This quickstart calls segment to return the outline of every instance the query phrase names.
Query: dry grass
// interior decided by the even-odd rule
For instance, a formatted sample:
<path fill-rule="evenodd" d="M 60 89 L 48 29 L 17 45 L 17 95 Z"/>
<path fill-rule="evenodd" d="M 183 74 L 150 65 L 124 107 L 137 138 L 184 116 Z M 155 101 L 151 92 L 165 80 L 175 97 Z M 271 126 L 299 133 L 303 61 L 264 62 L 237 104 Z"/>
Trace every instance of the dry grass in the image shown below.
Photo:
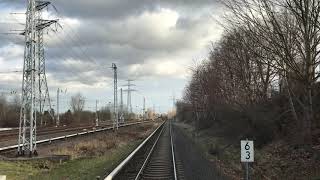
<path fill-rule="evenodd" d="M 284 141 L 278 140 L 280 141 L 275 141 L 266 145 L 261 149 L 255 148 L 255 162 L 251 166 L 251 174 L 255 179 L 278 180 L 301 179 L 320 180 L 320 159 L 312 152 L 302 148 L 295 148 L 290 146 Z M 179 124 L 179 125 L 186 135 L 193 139 L 196 145 L 201 149 L 208 159 L 216 163 L 218 169 L 221 173 L 227 175 L 231 179 L 241 179 L 243 176 L 243 170 L 240 161 L 240 148 L 236 145 L 231 146 L 219 153 L 209 153 L 211 152 L 215 152 L 222 147 L 226 147 L 226 142 L 223 138 L 212 135 L 203 131 L 193 136 L 191 135 L 195 133 L 193 127 L 185 124 Z"/>
<path fill-rule="evenodd" d="M 111 131 L 98 133 L 86 136 L 73 138 L 66 141 L 61 141 L 48 145 L 39 146 L 38 148 L 40 155 L 67 155 L 71 156 L 71 160 L 67 162 L 57 163 L 47 161 L 27 162 L 0 162 L 0 174 L 8 175 L 7 179 L 30 179 L 34 180 L 53 179 L 94 179 L 97 175 L 101 176 L 110 171 L 140 143 L 142 139 L 152 132 L 157 126 L 156 124 L 151 124 L 146 124 L 121 128 L 116 132 Z"/>
<path fill-rule="evenodd" d="M 86 156 L 84 157 L 98 156 L 102 155 L 108 150 L 115 147 L 116 145 L 116 140 L 114 139 L 107 140 L 103 141 L 95 139 L 94 140 L 76 143 L 74 143 L 70 146 L 64 148 L 60 148 L 52 151 L 54 154 L 65 155 L 71 155 L 71 156 L 73 159 Z"/>
<path fill-rule="evenodd" d="M 143 126 L 134 126 L 126 128 L 122 128 L 117 132 L 112 132 L 100 133 L 90 136 L 84 137 L 81 139 L 72 141 L 60 146 L 50 149 L 50 154 L 63 155 L 70 155 L 72 159 L 87 157 L 101 156 L 106 154 L 111 149 L 128 145 L 132 141 L 140 140 L 144 138 L 151 133 L 153 129 L 158 125 L 154 124 L 148 124 Z"/>

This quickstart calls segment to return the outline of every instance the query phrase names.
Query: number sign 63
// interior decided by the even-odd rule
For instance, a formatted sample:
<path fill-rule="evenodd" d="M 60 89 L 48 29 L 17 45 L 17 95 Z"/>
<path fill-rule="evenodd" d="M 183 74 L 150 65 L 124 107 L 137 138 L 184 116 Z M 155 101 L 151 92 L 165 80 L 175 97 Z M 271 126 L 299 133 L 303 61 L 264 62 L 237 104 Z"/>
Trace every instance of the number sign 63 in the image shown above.
<path fill-rule="evenodd" d="M 254 148 L 253 141 L 243 140 L 241 142 L 241 162 L 254 162 Z"/>

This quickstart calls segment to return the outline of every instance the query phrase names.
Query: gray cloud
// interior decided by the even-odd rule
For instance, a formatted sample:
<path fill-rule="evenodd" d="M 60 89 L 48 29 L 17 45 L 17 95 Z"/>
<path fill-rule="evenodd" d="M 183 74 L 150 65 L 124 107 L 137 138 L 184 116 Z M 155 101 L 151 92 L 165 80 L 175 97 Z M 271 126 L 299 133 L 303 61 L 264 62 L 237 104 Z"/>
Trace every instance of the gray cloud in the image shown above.
<path fill-rule="evenodd" d="M 63 28 L 56 33 L 51 30 L 45 33 L 45 40 L 48 83 L 51 95 L 55 94 L 56 88 L 68 89 L 70 93 L 81 91 L 88 99 L 88 105 L 90 100 L 102 99 L 102 101 L 110 101 L 112 97 L 112 71 L 110 67 L 112 62 L 117 63 L 119 72 L 119 85 L 125 84 L 123 80 L 129 78 L 136 79 L 137 91 L 134 95 L 135 98 L 140 93 L 151 98 L 153 102 L 163 107 L 162 112 L 172 106 L 167 97 L 175 91 L 177 92 L 182 90 L 187 81 L 184 76 L 187 68 L 194 57 L 206 56 L 204 52 L 209 41 L 217 38 L 221 32 L 210 18 L 211 14 L 219 14 L 220 5 L 214 0 L 80 0 L 51 0 L 52 4 L 57 8 L 58 14 L 51 6 L 48 18 L 59 18 Z M 21 67 L 23 58 L 23 36 L 0 35 L 0 71 L 13 68 Z M 11 12 L 25 12 L 26 0 L 0 0 L 0 15 L 7 14 Z M 1 74 L 0 79 L 0 88 L 5 89 L 15 88 L 19 90 L 21 86 L 21 73 L 16 74 Z M 0 21 L 9 21 L 14 23 L 0 23 L 0 32 L 7 32 L 11 29 L 23 29 L 21 17 L 18 21 L 13 17 L 7 15 L 5 20 L 3 15 Z M 137 104 L 142 100 L 140 96 L 132 101 Z"/>
<path fill-rule="evenodd" d="M 153 11 L 160 8 L 187 9 L 191 9 L 194 10 L 208 6 L 215 5 L 217 4 L 216 0 L 106 0 L 96 0 L 92 1 L 84 0 L 67 0 L 69 1 L 61 0 L 52 1 L 62 12 L 68 16 L 76 17 L 89 18 L 98 18 L 103 19 L 108 18 L 112 19 L 116 18 L 116 19 L 134 15 L 138 15 L 142 12 L 147 11 Z"/>
<path fill-rule="evenodd" d="M 217 0 L 89 0 L 51 0 L 52 4 L 57 7 L 58 11 L 62 14 L 73 17 L 90 18 L 121 18 L 133 15 L 137 15 L 144 11 L 153 11 L 159 8 L 188 9 L 193 9 L 193 10 L 208 6 L 217 5 Z M 18 0 L 1 0 L 0 5 L 9 6 L 17 8 L 22 8 L 25 6 L 25 2 Z"/>
<path fill-rule="evenodd" d="M 162 74 L 156 71 L 150 62 L 157 60 L 160 63 L 159 59 L 170 61 L 170 58 L 189 58 L 185 61 L 193 59 L 183 55 L 203 47 L 202 42 L 209 34 L 208 27 L 213 24 L 208 16 L 208 9 L 218 8 L 217 3 L 213 0 L 98 0 L 53 0 L 52 2 L 58 10 L 58 15 L 61 19 L 63 29 L 59 29 L 57 33 L 49 31 L 46 37 L 47 72 L 51 74 L 54 79 L 61 82 L 76 82 L 91 85 L 104 81 L 108 78 L 112 77 L 112 72 L 108 67 L 113 62 L 118 63 L 120 73 L 119 77 L 124 79 L 131 76 L 138 78 L 155 76 L 158 77 Z M 160 13 L 165 9 L 168 9 L 179 14 L 177 21 L 169 28 L 164 28 L 161 20 L 162 17 L 157 18 L 151 17 Z M 4 8 L 15 9 L 19 10 L 24 9 L 25 2 L 18 0 L 2 0 L 0 3 L 0 9 Z M 13 38 L 0 35 L 0 48 L 13 41 Z M 139 66 L 139 71 L 131 71 L 130 68 L 137 63 Z M 8 25 L 0 25 L 0 30 L 8 29 Z M 73 60 L 74 64 L 65 62 Z M 56 13 L 50 14 L 53 18 Z M 169 21 L 170 17 L 164 17 Z M 74 25 L 72 19 L 77 22 Z"/>

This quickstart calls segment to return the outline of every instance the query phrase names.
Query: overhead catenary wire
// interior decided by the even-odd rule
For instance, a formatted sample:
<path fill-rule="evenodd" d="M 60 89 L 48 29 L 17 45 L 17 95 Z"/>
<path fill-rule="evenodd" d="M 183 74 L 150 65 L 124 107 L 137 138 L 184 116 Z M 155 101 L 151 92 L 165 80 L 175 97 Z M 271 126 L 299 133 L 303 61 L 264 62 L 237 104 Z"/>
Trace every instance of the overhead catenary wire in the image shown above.
<path fill-rule="evenodd" d="M 57 34 L 58 39 L 60 40 L 59 43 L 60 43 L 64 46 L 62 47 L 67 47 L 65 48 L 60 49 L 66 53 L 60 54 L 60 58 L 61 56 L 63 60 L 67 61 L 68 59 L 65 54 L 69 54 L 68 55 L 71 59 L 78 60 L 83 60 L 83 56 L 79 54 L 79 52 L 84 53 L 84 52 L 80 50 L 77 53 L 76 49 L 78 49 L 77 46 L 73 46 L 77 48 L 71 48 L 67 46 L 69 45 L 65 43 L 66 38 L 61 36 L 60 34 Z M 95 65 L 95 67 L 86 67 L 85 71 L 88 72 L 92 71 L 95 72 L 96 72 L 97 68 L 99 70 L 105 70 L 106 68 L 103 69 L 101 66 L 94 61 L 93 62 Z M 82 72 L 77 72 L 72 69 L 74 68 L 71 68 L 70 71 L 72 71 L 73 75 L 79 76 L 77 75 L 80 73 L 84 73 Z M 69 40 L 69 36 L 67 36 L 67 40 Z"/>
<path fill-rule="evenodd" d="M 71 49 L 73 51 L 71 51 L 73 54 L 69 57 L 71 57 L 74 59 L 82 59 L 83 56 L 78 54 L 79 53 L 75 53 L 75 51 L 72 47 Z M 86 57 L 91 60 L 92 60 L 86 53 L 82 48 L 80 51 L 85 57 Z M 76 43 L 74 38 L 72 38 L 72 37 L 66 30 L 66 35 L 74 42 Z M 15 17 L 14 19 L 17 23 L 21 24 Z M 61 39 L 60 36 L 56 36 L 59 38 L 60 38 L 62 43 L 64 43 L 64 40 Z M 68 49 L 69 50 L 70 50 L 70 48 L 61 48 L 64 50 Z M 65 60 L 67 60 L 67 58 L 62 58 Z M 47 53 L 46 56 L 49 56 Z M 66 52 L 70 52 L 70 51 L 66 51 Z M 55 33 L 58 35 L 60 34 Z M 75 57 L 77 57 L 77 58 L 73 58 Z M 55 6 L 54 8 L 56 9 Z M 94 62 L 96 62 L 95 60 Z M 74 74 L 75 76 L 75 73 Z"/>
<path fill-rule="evenodd" d="M 87 52 L 86 53 L 87 49 L 83 42 L 76 32 L 70 27 L 68 23 L 64 24 L 74 33 L 70 34 L 67 30 L 65 32 L 66 36 L 64 37 L 60 37 L 63 35 L 59 34 L 57 37 L 61 40 L 59 41 L 67 48 L 59 48 L 65 52 L 60 54 L 60 53 L 52 54 L 46 53 L 45 56 L 49 57 L 46 59 L 53 59 L 51 58 L 57 59 L 61 58 L 66 61 L 69 58 L 77 59 L 82 60 L 85 58 L 89 61 L 96 65 L 96 67 L 89 68 L 90 72 L 101 68 L 101 70 L 106 70 L 100 67 L 102 66 L 97 62 L 97 60 L 89 56 Z M 69 69 L 71 70 L 67 72 L 70 73 L 76 77 L 79 77 L 79 73 L 83 73 L 81 71 L 77 71 L 72 68 Z M 67 41 L 75 43 L 75 47 L 74 45 L 73 48 L 68 47 L 68 46 L 65 41 Z M 22 42 L 22 38 L 15 38 L 21 36 L 11 36 L 14 38 L 7 38 L 10 39 L 15 39 Z M 18 71 L 13 72 L 9 72 L 5 71 L 7 72 L 2 72 L 3 74 L 10 73 L 22 73 L 22 71 L 18 72 Z M 18 22 L 15 24 L 22 24 L 20 25 L 24 24 L 20 22 L 16 19 L 14 20 Z M 55 86 L 57 86 L 56 82 L 55 81 Z M 84 70 L 88 72 L 88 69 Z M 85 76 L 87 75 L 85 74 L 81 74 Z M 50 74 L 50 71 L 46 71 L 49 72 Z"/>
<path fill-rule="evenodd" d="M 0 74 L 4 74 L 15 73 L 21 73 L 24 71 L 20 70 L 16 70 L 18 71 L 0 71 Z"/>
<path fill-rule="evenodd" d="M 72 32 L 72 36 L 67 30 L 64 31 L 65 37 L 61 37 L 60 33 L 55 33 L 60 40 L 60 42 L 62 45 L 63 43 L 66 48 L 62 48 L 59 50 L 64 50 L 68 55 L 69 53 L 68 57 L 64 56 L 66 55 L 62 54 L 59 56 L 62 57 L 63 60 L 68 60 L 68 58 L 69 57 L 76 60 L 83 60 L 83 56 L 84 57 L 95 65 L 95 67 L 90 68 L 86 70 L 87 72 L 89 71 L 104 70 L 98 62 L 94 59 L 88 55 L 86 51 L 88 49 L 83 48 L 83 46 L 85 43 L 79 37 L 78 33 L 73 30 L 72 27 L 70 27 L 68 23 L 64 23 L 64 25 Z M 65 42 L 66 39 L 70 42 L 74 43 L 76 45 L 71 48 L 69 47 L 68 46 Z M 80 72 L 72 71 L 73 75 L 78 76 L 78 73 L 82 73 Z M 18 23 L 20 23 L 15 17 L 14 20 Z M 47 53 L 46 56 L 52 56 Z M 82 44 L 77 43 L 77 41 L 81 43 Z M 57 57 L 59 58 L 60 57 L 56 56 Z"/>
<path fill-rule="evenodd" d="M 68 27 L 70 30 L 71 32 L 72 30 L 72 35 L 70 35 L 66 30 L 66 35 L 70 37 L 70 38 L 73 42 L 77 43 L 77 41 L 80 42 L 82 45 L 77 44 L 80 49 L 86 58 L 91 61 L 95 63 L 96 64 L 98 64 L 96 60 L 88 56 L 86 52 L 87 50 L 88 49 L 83 49 L 83 48 L 82 44 L 83 45 L 85 45 L 88 43 L 83 41 L 82 41 L 80 37 L 76 31 L 74 31 L 72 27 L 68 25 L 68 23 L 63 24 Z M 53 4 L 52 6 L 55 10 L 55 11 L 59 17 L 63 17 L 56 7 Z M 75 40 L 76 39 L 78 40 Z"/>

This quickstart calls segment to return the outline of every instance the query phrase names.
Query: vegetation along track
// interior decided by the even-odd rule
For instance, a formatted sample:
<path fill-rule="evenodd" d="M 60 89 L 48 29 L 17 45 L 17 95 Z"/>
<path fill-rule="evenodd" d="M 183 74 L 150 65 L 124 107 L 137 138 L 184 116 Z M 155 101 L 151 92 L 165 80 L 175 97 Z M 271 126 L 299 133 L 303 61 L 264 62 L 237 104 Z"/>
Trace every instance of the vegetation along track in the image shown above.
<path fill-rule="evenodd" d="M 106 180 L 116 179 L 115 180 L 153 180 L 174 180 L 178 179 L 177 177 L 174 152 L 171 134 L 171 125 L 169 121 L 167 121 L 151 135 L 134 151 L 111 173 L 109 175 Z"/>
<path fill-rule="evenodd" d="M 69 134 L 70 135 L 65 135 L 58 137 L 51 138 L 37 141 L 37 144 L 51 143 L 51 142 L 55 141 L 68 139 L 73 137 L 85 135 L 94 133 L 104 131 L 108 131 L 113 129 L 112 126 L 110 126 L 108 127 L 99 129 L 91 130 L 79 133 Z M 6 154 L 10 154 L 15 151 L 18 146 L 19 145 L 11 145 L 13 146 L 4 147 L 0 147 L 0 154 L 2 155 Z M 143 123 L 147 123 L 152 121 L 135 121 L 137 122 L 127 123 L 119 125 L 119 128 L 135 125 Z"/>

